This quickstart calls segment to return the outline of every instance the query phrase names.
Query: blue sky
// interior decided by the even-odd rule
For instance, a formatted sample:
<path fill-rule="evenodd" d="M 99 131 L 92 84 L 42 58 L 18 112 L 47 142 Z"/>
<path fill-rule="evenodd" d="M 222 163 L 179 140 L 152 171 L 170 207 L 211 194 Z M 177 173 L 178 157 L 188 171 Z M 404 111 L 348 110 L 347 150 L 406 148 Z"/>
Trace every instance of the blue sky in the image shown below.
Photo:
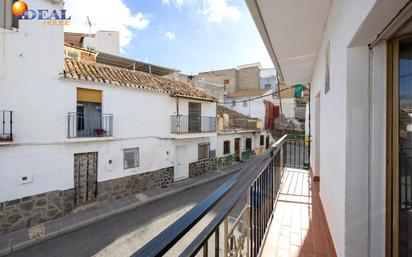
<path fill-rule="evenodd" d="M 261 62 L 264 67 L 272 67 L 270 59 L 244 1 L 244 0 L 109 0 L 102 1 L 95 0 L 67 0 L 66 9 L 72 13 L 72 25 L 66 28 L 67 31 L 87 32 L 84 20 L 86 15 L 90 16 L 94 25 L 92 30 L 119 30 L 121 34 L 121 47 L 122 55 L 155 64 L 177 69 L 188 74 L 193 74 L 204 71 L 234 67 L 243 64 L 255 62 Z M 88 8 L 87 4 L 91 7 L 98 2 L 99 8 Z M 107 20 L 108 13 L 115 13 L 112 18 Z"/>

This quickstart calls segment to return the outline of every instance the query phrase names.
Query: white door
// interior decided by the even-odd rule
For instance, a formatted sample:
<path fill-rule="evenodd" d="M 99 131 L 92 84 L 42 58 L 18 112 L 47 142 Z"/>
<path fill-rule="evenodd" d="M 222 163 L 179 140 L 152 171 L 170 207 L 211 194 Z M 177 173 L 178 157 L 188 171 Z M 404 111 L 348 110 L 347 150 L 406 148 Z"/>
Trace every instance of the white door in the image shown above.
<path fill-rule="evenodd" d="M 186 159 L 187 154 L 186 153 L 187 146 L 176 146 L 176 157 L 174 171 L 174 181 L 185 179 L 189 177 L 189 165 Z"/>

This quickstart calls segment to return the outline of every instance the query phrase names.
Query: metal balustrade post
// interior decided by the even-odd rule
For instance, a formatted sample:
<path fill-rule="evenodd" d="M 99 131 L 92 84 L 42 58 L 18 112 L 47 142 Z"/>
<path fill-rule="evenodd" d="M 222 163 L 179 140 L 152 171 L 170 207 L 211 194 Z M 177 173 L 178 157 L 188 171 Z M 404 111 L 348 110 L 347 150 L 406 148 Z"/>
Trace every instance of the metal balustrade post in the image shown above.
<path fill-rule="evenodd" d="M 227 216 L 224 220 L 224 256 L 226 257 L 230 256 L 228 254 L 228 218 Z"/>

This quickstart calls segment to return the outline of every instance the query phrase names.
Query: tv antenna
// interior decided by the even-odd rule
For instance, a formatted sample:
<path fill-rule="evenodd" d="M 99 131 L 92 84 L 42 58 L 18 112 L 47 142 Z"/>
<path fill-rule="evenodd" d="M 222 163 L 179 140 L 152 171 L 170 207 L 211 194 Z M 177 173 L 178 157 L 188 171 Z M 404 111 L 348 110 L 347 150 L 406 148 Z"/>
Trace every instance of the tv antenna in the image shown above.
<path fill-rule="evenodd" d="M 89 26 L 89 37 L 91 37 L 91 33 L 92 25 L 93 25 L 88 15 L 86 18 L 87 22 L 86 20 L 87 24 L 88 28 Z"/>

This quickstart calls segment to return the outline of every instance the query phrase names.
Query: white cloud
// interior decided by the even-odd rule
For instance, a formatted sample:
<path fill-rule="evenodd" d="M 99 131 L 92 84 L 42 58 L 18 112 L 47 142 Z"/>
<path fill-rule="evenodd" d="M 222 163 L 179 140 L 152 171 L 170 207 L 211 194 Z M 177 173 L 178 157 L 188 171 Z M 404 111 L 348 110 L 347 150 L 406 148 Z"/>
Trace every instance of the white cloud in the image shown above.
<path fill-rule="evenodd" d="M 177 9 L 181 10 L 182 6 L 186 4 L 191 4 L 192 2 L 192 0 L 162 0 L 163 3 L 167 5 L 169 5 L 171 2 Z"/>
<path fill-rule="evenodd" d="M 169 39 L 169 40 L 173 40 L 175 37 L 175 33 L 174 32 L 166 31 L 168 32 L 164 33 L 165 37 Z"/>
<path fill-rule="evenodd" d="M 89 16 L 93 24 L 92 29 L 92 34 L 98 30 L 112 30 L 120 32 L 120 46 L 123 47 L 127 45 L 132 39 L 134 30 L 141 30 L 146 28 L 149 24 L 149 20 L 147 16 L 139 12 L 132 14 L 130 9 L 124 4 L 122 0 L 65 0 L 65 8 L 71 16 L 71 24 L 65 27 L 66 31 L 87 33 L 90 31 L 86 21 L 86 17 Z"/>
<path fill-rule="evenodd" d="M 203 3 L 203 9 L 199 12 L 202 14 L 206 15 L 208 23 L 221 23 L 223 20 L 236 21 L 240 19 L 241 13 L 237 6 L 232 6 L 228 4 L 226 0 L 204 0 Z"/>

